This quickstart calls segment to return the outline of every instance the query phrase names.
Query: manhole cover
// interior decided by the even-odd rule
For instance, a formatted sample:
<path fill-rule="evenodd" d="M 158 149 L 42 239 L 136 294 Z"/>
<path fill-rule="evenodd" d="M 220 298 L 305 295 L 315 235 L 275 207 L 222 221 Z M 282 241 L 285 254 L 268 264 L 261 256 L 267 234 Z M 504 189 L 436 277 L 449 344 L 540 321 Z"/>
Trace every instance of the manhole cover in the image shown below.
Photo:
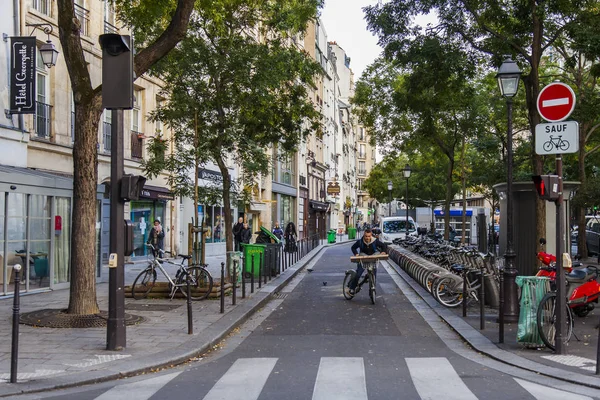
<path fill-rule="evenodd" d="M 133 303 L 129 303 L 125 305 L 126 310 L 143 311 L 170 311 L 179 308 L 183 306 L 183 304 L 153 304 Z"/>
<path fill-rule="evenodd" d="M 87 328 L 106 327 L 108 316 L 108 312 L 101 310 L 99 314 L 87 315 L 79 315 L 67 314 L 65 309 L 42 309 L 20 315 L 20 323 L 26 325 L 39 327 L 60 328 Z M 143 317 L 125 313 L 125 325 L 135 325 L 146 321 Z"/>

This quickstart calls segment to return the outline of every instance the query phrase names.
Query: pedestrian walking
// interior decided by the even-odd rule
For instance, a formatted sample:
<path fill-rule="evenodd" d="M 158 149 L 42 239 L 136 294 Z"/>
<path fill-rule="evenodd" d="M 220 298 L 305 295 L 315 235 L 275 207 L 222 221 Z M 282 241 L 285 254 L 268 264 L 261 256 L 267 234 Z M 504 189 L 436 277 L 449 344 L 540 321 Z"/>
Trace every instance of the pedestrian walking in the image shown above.
<path fill-rule="evenodd" d="M 155 220 L 153 227 L 150 231 L 148 237 L 147 243 L 152 244 L 155 250 L 154 256 L 157 256 L 156 252 L 163 250 L 164 244 L 164 232 L 162 228 L 161 224 L 159 220 Z"/>
<path fill-rule="evenodd" d="M 234 238 L 234 250 L 236 251 L 240 251 L 241 235 L 242 229 L 243 231 L 244 221 L 243 217 L 239 217 L 238 221 L 233 227 L 232 231 Z"/>
<path fill-rule="evenodd" d="M 249 228 L 248 223 L 244 223 L 241 232 L 240 236 L 241 240 L 241 243 L 250 244 L 250 242 L 252 235 L 252 230 Z"/>
<path fill-rule="evenodd" d="M 284 233 L 282 228 L 280 227 L 279 222 L 275 222 L 275 226 L 272 231 L 273 234 L 281 241 L 283 237 Z"/>

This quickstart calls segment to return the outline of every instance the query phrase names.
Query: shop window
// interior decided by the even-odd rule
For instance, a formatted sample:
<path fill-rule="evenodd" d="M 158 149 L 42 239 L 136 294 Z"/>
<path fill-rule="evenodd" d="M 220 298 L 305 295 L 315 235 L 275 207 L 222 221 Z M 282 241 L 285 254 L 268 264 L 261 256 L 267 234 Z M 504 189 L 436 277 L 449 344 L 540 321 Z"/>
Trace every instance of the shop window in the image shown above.
<path fill-rule="evenodd" d="M 56 197 L 55 202 L 56 206 L 54 226 L 53 225 L 54 243 L 54 283 L 64 283 L 69 282 L 70 270 L 70 241 L 72 228 L 71 215 L 71 198 L 63 197 Z"/>

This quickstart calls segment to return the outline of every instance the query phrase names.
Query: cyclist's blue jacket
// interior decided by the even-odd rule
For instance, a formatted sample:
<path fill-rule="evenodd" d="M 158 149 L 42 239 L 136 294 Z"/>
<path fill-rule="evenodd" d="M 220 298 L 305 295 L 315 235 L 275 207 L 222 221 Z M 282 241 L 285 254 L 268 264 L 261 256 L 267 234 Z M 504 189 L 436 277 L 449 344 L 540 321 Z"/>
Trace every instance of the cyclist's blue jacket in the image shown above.
<path fill-rule="evenodd" d="M 357 255 L 361 253 L 368 255 L 372 255 L 379 251 L 385 252 L 387 249 L 387 245 L 386 245 L 378 239 L 374 237 L 371 237 L 371 242 L 367 243 L 364 242 L 363 238 L 358 239 L 352 247 L 351 249 L 353 254 Z"/>

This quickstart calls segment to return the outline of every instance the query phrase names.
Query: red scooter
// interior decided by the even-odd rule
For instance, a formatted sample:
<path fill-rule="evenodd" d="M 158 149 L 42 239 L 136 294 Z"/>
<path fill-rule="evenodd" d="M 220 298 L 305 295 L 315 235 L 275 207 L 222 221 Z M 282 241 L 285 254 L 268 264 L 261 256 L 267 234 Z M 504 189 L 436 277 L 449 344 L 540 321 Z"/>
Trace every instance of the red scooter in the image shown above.
<path fill-rule="evenodd" d="M 594 307 L 594 303 L 598 303 L 598 299 L 600 295 L 600 285 L 597 280 L 598 274 L 597 268 L 593 266 L 583 267 L 583 263 L 576 262 L 570 267 L 565 269 L 565 278 L 566 278 L 569 306 L 578 317 L 585 317 Z M 553 286 L 556 275 L 556 256 L 545 252 L 539 252 L 537 257 L 545 266 L 541 266 L 536 276 L 545 276 L 551 278 Z M 547 243 L 543 237 L 539 242 L 543 245 Z"/>

